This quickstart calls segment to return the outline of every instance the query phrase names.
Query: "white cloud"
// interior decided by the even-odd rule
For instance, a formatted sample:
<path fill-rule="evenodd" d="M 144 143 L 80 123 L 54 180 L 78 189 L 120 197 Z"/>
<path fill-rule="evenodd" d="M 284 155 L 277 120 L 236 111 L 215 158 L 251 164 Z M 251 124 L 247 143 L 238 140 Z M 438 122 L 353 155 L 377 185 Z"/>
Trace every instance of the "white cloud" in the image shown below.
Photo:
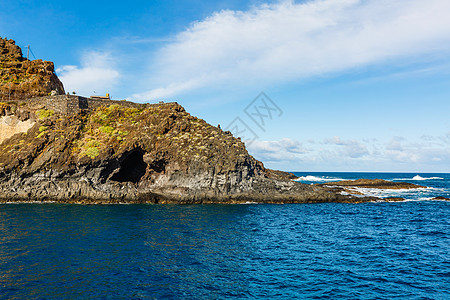
<path fill-rule="evenodd" d="M 328 138 L 324 140 L 325 145 L 326 144 L 343 145 L 352 145 L 357 142 L 350 140 L 342 140 L 339 136 L 335 136 L 332 138 Z"/>
<path fill-rule="evenodd" d="M 403 149 L 402 143 L 405 139 L 403 137 L 399 137 L 395 136 L 397 137 L 393 137 L 389 142 L 386 148 L 386 149 L 391 150 L 402 151 Z"/>
<path fill-rule="evenodd" d="M 386 150 L 384 154 L 386 158 L 394 162 L 407 163 L 418 163 L 421 157 L 420 158 L 420 153 L 416 152 L 407 151 L 401 150 Z"/>
<path fill-rule="evenodd" d="M 340 137 L 336 136 L 330 139 L 325 139 L 324 143 L 334 145 L 341 146 L 343 146 L 339 148 L 339 153 L 343 155 L 343 156 L 347 156 L 353 158 L 358 158 L 366 155 L 370 153 L 369 152 L 366 146 L 360 142 L 359 141 L 351 140 L 342 140 Z"/>
<path fill-rule="evenodd" d="M 285 138 L 278 141 L 264 141 L 256 140 L 247 146 L 250 151 L 254 153 L 258 153 L 258 158 L 271 161 L 288 160 L 299 158 L 299 154 L 303 154 L 308 152 L 308 150 L 304 148 L 300 142 L 287 138 Z"/>
<path fill-rule="evenodd" d="M 208 86 L 217 88 L 223 86 L 247 86 L 253 84 L 274 84 L 332 72 L 337 72 L 378 63 L 393 63 L 422 54 L 433 54 L 450 50 L 450 2 L 446 0 L 315 0 L 302 3 L 291 1 L 282 1 L 276 4 L 260 6 L 244 12 L 227 10 L 216 13 L 202 21 L 194 23 L 186 30 L 175 37 L 175 41 L 162 48 L 153 59 L 147 92 L 133 96 L 138 99 L 171 96 Z"/>
<path fill-rule="evenodd" d="M 414 171 L 447 172 L 450 164 L 450 146 L 443 144 L 436 144 L 435 140 L 443 140 L 446 136 L 427 136 L 429 141 L 419 138 L 420 142 L 415 142 L 402 137 L 395 136 L 390 140 L 383 142 L 371 139 L 357 140 L 346 140 L 339 137 L 328 138 L 323 141 L 313 141 L 309 140 L 303 142 L 290 139 L 284 139 L 277 141 L 255 141 L 248 146 L 249 153 L 253 155 L 258 159 L 264 161 L 270 167 L 280 167 L 286 170 L 297 170 L 306 169 L 315 170 L 319 168 L 329 170 L 390 171 Z"/>
<path fill-rule="evenodd" d="M 450 144 L 450 132 L 449 132 L 442 138 L 443 140 L 446 144 Z"/>
<path fill-rule="evenodd" d="M 83 96 L 89 96 L 95 94 L 103 94 L 108 92 L 113 88 L 120 76 L 119 72 L 116 70 L 115 65 L 111 56 L 109 53 L 91 51 L 83 54 L 81 61 L 80 66 L 67 65 L 59 68 L 56 71 L 64 85 L 66 92 L 70 92 L 74 91 Z"/>

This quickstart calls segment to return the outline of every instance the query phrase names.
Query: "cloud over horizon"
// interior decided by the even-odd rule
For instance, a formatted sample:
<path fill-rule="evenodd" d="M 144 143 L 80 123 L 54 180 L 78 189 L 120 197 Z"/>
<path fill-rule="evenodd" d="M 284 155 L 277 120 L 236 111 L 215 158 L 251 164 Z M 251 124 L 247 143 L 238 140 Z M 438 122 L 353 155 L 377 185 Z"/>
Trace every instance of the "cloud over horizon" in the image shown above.
<path fill-rule="evenodd" d="M 380 0 L 315 0 L 302 3 L 286 1 L 258 6 L 246 11 L 225 10 L 218 12 L 203 20 L 191 24 L 189 28 L 177 35 L 174 41 L 159 49 L 149 65 L 147 86 L 149 90 L 131 97 L 136 100 L 170 97 L 205 87 L 248 86 L 255 84 L 273 85 L 309 77 L 348 70 L 383 63 L 393 63 L 394 58 L 399 63 L 406 59 L 422 54 L 438 54 L 450 50 L 450 2 L 442 0 L 400 0 L 396 1 Z"/>
<path fill-rule="evenodd" d="M 299 141 L 285 138 L 277 141 L 255 141 L 247 146 L 250 154 L 263 161 L 270 167 L 277 167 L 292 171 L 298 171 L 302 168 L 318 171 L 317 167 L 326 165 L 331 170 L 338 170 L 342 168 L 349 170 L 355 169 L 359 171 L 373 171 L 390 170 L 393 166 L 401 168 L 405 171 L 423 171 L 423 166 L 445 169 L 450 163 L 450 141 L 447 140 L 450 133 L 446 135 L 421 137 L 418 141 L 409 140 L 403 137 L 394 136 L 388 141 L 383 142 L 376 140 L 345 140 L 338 136 L 319 141 Z"/>

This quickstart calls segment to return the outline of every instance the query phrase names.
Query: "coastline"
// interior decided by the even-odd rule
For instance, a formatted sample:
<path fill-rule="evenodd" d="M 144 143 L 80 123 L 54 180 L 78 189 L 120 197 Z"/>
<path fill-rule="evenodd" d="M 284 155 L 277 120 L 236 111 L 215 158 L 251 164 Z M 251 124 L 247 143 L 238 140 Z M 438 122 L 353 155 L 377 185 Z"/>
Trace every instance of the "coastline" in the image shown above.
<path fill-rule="evenodd" d="M 118 101 L 94 102 L 81 105 L 76 98 L 63 95 L 30 99 L 22 103 L 4 103 L 1 107 L 0 114 L 9 135 L 0 143 L 0 198 L 4 201 L 49 201 L 62 203 L 110 204 L 115 203 L 204 204 L 209 203 L 238 204 L 247 202 L 278 203 L 367 202 L 375 199 L 348 196 L 317 186 L 312 186 L 293 181 L 293 174 L 267 169 L 262 163 L 250 155 L 241 139 L 233 137 L 231 133 L 209 124 L 203 120 L 192 116 L 178 103 L 140 104 Z M 79 105 L 77 109 L 65 110 L 66 106 L 75 104 Z M 31 123 L 25 129 L 19 125 L 25 122 Z"/>

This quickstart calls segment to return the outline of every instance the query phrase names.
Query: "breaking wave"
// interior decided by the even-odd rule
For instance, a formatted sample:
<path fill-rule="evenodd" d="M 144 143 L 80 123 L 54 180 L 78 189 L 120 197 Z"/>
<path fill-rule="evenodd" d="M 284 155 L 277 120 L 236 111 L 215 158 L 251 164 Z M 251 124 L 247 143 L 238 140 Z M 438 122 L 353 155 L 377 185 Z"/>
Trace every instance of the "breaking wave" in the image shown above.
<path fill-rule="evenodd" d="M 407 189 L 383 189 L 369 188 L 353 187 L 349 187 L 347 190 L 350 195 L 352 192 L 356 192 L 355 197 L 361 194 L 365 196 L 372 196 L 381 198 L 396 197 L 401 197 L 407 200 L 430 200 L 435 197 L 437 192 L 445 192 L 445 189 L 434 188 L 430 187 L 419 188 Z"/>
<path fill-rule="evenodd" d="M 415 180 L 419 181 L 428 180 L 442 180 L 445 178 L 439 177 L 423 177 L 419 175 L 417 175 L 412 178 L 403 178 L 393 179 L 396 180 Z"/>
<path fill-rule="evenodd" d="M 346 179 L 330 177 L 326 176 L 317 177 L 317 176 L 308 175 L 306 176 L 301 176 L 294 180 L 296 181 L 300 181 L 319 182 L 324 182 L 341 181 Z"/>

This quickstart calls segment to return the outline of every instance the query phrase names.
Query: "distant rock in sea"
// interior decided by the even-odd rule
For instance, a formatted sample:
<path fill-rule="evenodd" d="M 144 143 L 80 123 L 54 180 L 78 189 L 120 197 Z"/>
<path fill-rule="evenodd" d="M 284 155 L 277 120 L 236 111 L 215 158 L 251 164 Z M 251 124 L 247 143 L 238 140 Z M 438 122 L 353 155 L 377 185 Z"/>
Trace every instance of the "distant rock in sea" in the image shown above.
<path fill-rule="evenodd" d="M 369 188 L 378 189 L 408 189 L 421 188 L 425 188 L 427 187 L 405 182 L 396 182 L 388 181 L 380 179 L 359 179 L 357 180 L 348 180 L 318 184 L 320 186 L 326 186 L 349 187 Z"/>
<path fill-rule="evenodd" d="M 450 201 L 450 198 L 439 196 L 440 197 L 435 197 L 430 200 L 439 200 L 446 201 Z"/>

